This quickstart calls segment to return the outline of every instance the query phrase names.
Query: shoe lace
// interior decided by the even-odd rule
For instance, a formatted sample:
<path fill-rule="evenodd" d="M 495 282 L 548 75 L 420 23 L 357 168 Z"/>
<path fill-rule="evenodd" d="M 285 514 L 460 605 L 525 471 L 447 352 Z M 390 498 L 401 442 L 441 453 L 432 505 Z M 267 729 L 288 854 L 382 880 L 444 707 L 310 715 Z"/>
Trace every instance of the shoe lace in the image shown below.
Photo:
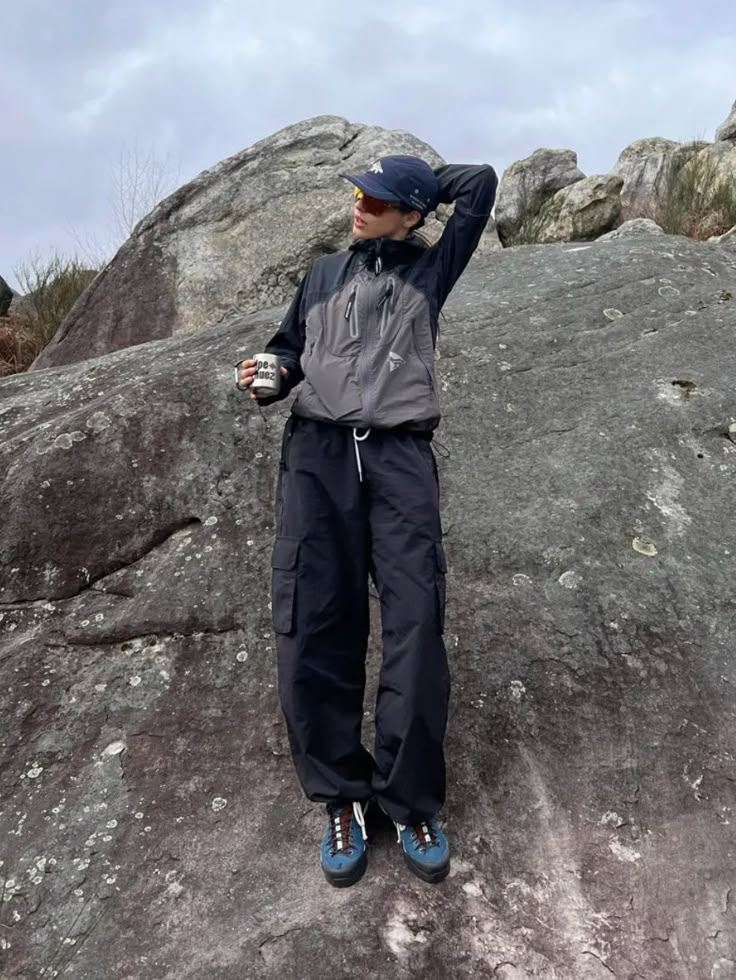
<path fill-rule="evenodd" d="M 360 803 L 354 802 L 352 806 L 348 804 L 340 806 L 328 806 L 328 812 L 331 838 L 330 849 L 332 855 L 339 853 L 351 854 L 353 849 L 352 826 L 352 820 L 354 816 L 361 829 L 363 839 L 367 841 L 367 835 L 363 811 Z"/>
<path fill-rule="evenodd" d="M 431 848 L 439 845 L 435 825 L 433 820 L 429 820 L 410 827 L 411 836 L 415 846 L 420 850 L 424 852 Z M 405 825 L 397 824 L 397 837 L 400 843 L 402 832 L 407 829 Z"/>

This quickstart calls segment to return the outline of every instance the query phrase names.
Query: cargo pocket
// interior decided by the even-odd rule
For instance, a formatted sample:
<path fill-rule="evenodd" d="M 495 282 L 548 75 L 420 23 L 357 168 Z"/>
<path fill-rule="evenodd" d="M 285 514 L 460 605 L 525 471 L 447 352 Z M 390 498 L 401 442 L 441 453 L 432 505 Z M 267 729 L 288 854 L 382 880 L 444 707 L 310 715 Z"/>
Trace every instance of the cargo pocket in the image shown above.
<path fill-rule="evenodd" d="M 300 540 L 295 537 L 280 536 L 276 538 L 272 556 L 272 610 L 273 626 L 276 633 L 287 634 L 292 631 L 297 569 L 297 562 Z"/>
<path fill-rule="evenodd" d="M 446 591 L 446 579 L 447 567 L 445 554 L 443 546 L 441 542 L 435 542 L 436 571 L 436 584 L 438 600 L 439 620 L 439 627 L 440 633 L 444 633 L 445 623 Z"/>

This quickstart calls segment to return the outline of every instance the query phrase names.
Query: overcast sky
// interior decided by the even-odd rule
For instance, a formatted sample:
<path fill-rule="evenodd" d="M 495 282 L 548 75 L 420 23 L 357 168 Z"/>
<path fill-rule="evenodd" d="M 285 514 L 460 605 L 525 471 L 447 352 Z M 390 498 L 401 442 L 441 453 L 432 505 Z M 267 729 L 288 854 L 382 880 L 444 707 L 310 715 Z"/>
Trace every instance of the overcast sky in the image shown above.
<path fill-rule="evenodd" d="M 110 238 L 110 170 L 122 147 L 136 145 L 176 164 L 182 183 L 210 165 L 289 123 L 320 114 L 339 114 L 353 121 L 406 129 L 433 145 L 444 158 L 459 162 L 489 161 L 499 170 L 542 145 L 575 149 L 586 174 L 608 171 L 625 145 L 639 137 L 660 135 L 680 140 L 712 137 L 736 97 L 736 6 L 732 0 L 541 0 L 366 0 L 362 3 L 325 0 L 24 0 L 3 4 L 0 79 L 3 112 L 0 163 L 0 274 L 13 281 L 13 270 L 30 252 L 74 251 L 76 239 Z"/>

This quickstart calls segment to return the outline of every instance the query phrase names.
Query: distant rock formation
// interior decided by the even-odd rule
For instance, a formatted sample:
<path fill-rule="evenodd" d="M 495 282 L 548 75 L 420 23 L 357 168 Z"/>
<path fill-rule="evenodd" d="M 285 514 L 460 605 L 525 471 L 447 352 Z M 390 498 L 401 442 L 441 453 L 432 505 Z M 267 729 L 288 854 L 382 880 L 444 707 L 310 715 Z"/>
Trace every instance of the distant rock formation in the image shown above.
<path fill-rule="evenodd" d="M 662 138 L 647 138 L 634 141 L 622 151 L 611 172 L 623 178 L 621 194 L 621 220 L 627 221 L 633 218 L 651 218 L 655 220 L 663 207 L 671 180 L 692 156 L 708 145 L 705 141 L 681 144 Z"/>
<path fill-rule="evenodd" d="M 735 107 L 717 132 L 716 142 L 698 141 L 680 143 L 659 137 L 638 139 L 624 149 L 608 176 L 586 178 L 578 168 L 576 154 L 571 150 L 540 149 L 525 159 L 514 163 L 504 172 L 500 185 L 496 213 L 499 238 L 506 245 L 594 239 L 633 219 L 651 219 L 666 230 L 704 239 L 730 228 L 736 221 L 736 105 Z"/>
<path fill-rule="evenodd" d="M 645 218 L 636 218 L 624 222 L 615 229 L 599 237 L 596 241 L 600 242 L 622 238 L 645 235 L 660 235 L 664 234 L 662 228 L 651 219 Z"/>
<path fill-rule="evenodd" d="M 544 203 L 537 216 L 537 242 L 544 244 L 558 242 L 586 241 L 595 239 L 617 224 L 621 211 L 620 192 L 623 182 L 622 178 L 613 175 L 587 177 L 559 191 Z"/>
<path fill-rule="evenodd" d="M 535 241 L 537 229 L 534 225 L 534 220 L 546 202 L 562 189 L 584 179 L 585 175 L 577 166 L 577 155 L 571 150 L 541 148 L 526 158 L 511 164 L 505 171 L 499 188 L 495 211 L 496 226 L 500 241 L 505 246 Z"/>

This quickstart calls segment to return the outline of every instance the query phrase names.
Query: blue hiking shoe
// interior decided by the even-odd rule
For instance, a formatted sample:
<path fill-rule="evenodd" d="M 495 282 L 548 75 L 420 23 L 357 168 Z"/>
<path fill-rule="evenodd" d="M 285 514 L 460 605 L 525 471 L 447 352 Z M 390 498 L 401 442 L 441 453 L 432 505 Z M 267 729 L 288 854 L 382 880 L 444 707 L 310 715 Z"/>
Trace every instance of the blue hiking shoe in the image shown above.
<path fill-rule="evenodd" d="M 406 863 L 413 873 L 426 882 L 436 883 L 442 880 L 449 874 L 450 868 L 449 844 L 446 836 L 435 817 L 427 821 L 411 826 L 407 826 L 396 823 L 398 840 L 401 845 Z"/>
<path fill-rule="evenodd" d="M 367 837 L 363 807 L 359 802 L 343 804 L 327 804 L 328 822 L 321 849 L 321 867 L 329 883 L 337 887 L 347 887 L 357 882 L 365 872 L 367 865 Z"/>

